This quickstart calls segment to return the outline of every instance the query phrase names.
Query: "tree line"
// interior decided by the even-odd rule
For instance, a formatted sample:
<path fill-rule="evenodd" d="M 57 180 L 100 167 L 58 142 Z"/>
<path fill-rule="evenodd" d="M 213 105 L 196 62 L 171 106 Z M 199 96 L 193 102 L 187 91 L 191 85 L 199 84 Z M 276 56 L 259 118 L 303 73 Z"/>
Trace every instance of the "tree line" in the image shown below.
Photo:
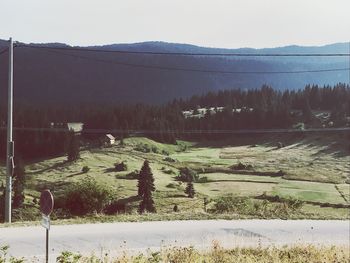
<path fill-rule="evenodd" d="M 217 91 L 191 97 L 187 99 L 175 99 L 163 105 L 130 104 L 110 106 L 92 105 L 77 105 L 73 107 L 42 106 L 26 105 L 15 102 L 14 125 L 20 128 L 36 128 L 28 130 L 16 130 L 14 136 L 16 153 L 26 160 L 30 159 L 45 158 L 63 154 L 72 142 L 69 131 L 52 129 L 52 124 L 72 122 L 84 122 L 84 129 L 80 137 L 80 143 L 96 140 L 104 134 L 100 132 L 91 132 L 91 130 L 120 130 L 115 135 L 121 138 L 132 135 L 130 131 L 140 130 L 145 131 L 142 135 L 164 142 L 174 142 L 177 138 L 188 139 L 215 138 L 215 134 L 211 135 L 185 134 L 184 131 L 195 130 L 222 130 L 276 128 L 291 128 L 295 124 L 301 122 L 310 127 L 322 127 L 322 123 L 312 114 L 312 110 L 330 111 L 330 120 L 335 127 L 341 127 L 346 125 L 350 114 L 350 86 L 340 83 L 334 86 L 327 86 L 307 85 L 304 89 L 296 90 L 277 90 L 265 85 L 259 89 L 246 90 L 238 89 Z M 218 111 L 214 114 L 207 113 L 203 118 L 186 118 L 182 112 L 186 110 L 193 110 L 212 107 L 224 107 L 222 111 Z M 4 160 L 6 149 L 6 129 L 0 129 L 0 156 Z M 4 104 L 0 110 L 0 126 L 6 127 L 6 110 Z M 240 112 L 233 111 L 240 108 Z"/>

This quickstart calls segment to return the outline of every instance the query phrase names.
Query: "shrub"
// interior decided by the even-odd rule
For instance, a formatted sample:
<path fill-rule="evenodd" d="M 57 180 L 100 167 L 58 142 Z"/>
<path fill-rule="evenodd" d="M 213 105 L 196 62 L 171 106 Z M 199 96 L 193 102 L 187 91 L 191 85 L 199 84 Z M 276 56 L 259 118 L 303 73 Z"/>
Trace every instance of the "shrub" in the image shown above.
<path fill-rule="evenodd" d="M 169 152 L 165 150 L 162 150 L 162 154 L 168 156 L 169 156 Z"/>
<path fill-rule="evenodd" d="M 59 263 L 66 263 L 70 262 L 74 263 L 79 262 L 79 261 L 82 257 L 82 255 L 81 254 L 77 254 L 69 251 L 62 251 L 60 255 L 56 258 L 56 262 Z"/>
<path fill-rule="evenodd" d="M 286 174 L 283 170 L 279 170 L 276 174 L 278 176 L 282 177 L 286 175 Z"/>
<path fill-rule="evenodd" d="M 180 174 L 175 178 L 179 181 L 186 182 L 192 181 L 193 182 L 197 182 L 199 178 L 198 174 L 193 170 L 187 167 L 183 167 L 185 168 L 180 168 Z"/>
<path fill-rule="evenodd" d="M 285 146 L 282 142 L 278 142 L 277 145 L 278 150 L 279 149 L 285 147 Z"/>
<path fill-rule="evenodd" d="M 207 183 L 208 181 L 208 177 L 207 177 L 203 176 L 205 177 L 201 177 L 196 181 L 199 183 Z"/>
<path fill-rule="evenodd" d="M 162 160 L 169 162 L 176 162 L 176 160 L 168 156 L 166 157 Z"/>
<path fill-rule="evenodd" d="M 144 144 L 140 143 L 139 145 L 138 143 L 134 149 L 137 151 L 138 151 L 142 152 L 147 153 L 151 152 L 151 148 L 148 144 Z"/>
<path fill-rule="evenodd" d="M 224 196 L 219 198 L 215 200 L 214 208 L 214 212 L 221 213 L 233 213 L 231 212 L 249 215 L 253 215 L 261 217 L 272 217 L 287 218 L 291 214 L 300 211 L 304 203 L 304 202 L 297 199 L 291 198 L 282 198 L 278 196 L 268 196 L 264 194 L 259 197 L 267 198 L 262 201 L 255 200 L 248 197 L 243 197 L 231 195 Z"/>
<path fill-rule="evenodd" d="M 125 174 L 125 178 L 130 179 L 138 179 L 139 175 L 139 171 L 137 170 L 135 170 L 131 172 L 126 175 Z"/>
<path fill-rule="evenodd" d="M 156 146 L 152 146 L 151 149 L 153 153 L 159 153 L 159 151 L 157 147 Z"/>
<path fill-rule="evenodd" d="M 95 212 L 102 212 L 105 207 L 110 204 L 114 197 L 114 191 L 110 186 L 102 184 L 98 182 L 94 179 L 88 176 L 80 182 L 74 184 L 68 189 L 66 193 L 65 204 L 65 208 L 67 208 L 71 214 L 76 215 L 82 215 Z"/>
<path fill-rule="evenodd" d="M 105 208 L 105 210 L 106 214 L 110 215 L 114 214 L 125 213 L 127 209 L 126 206 L 126 204 L 119 201 L 115 201 L 113 202 Z"/>
<path fill-rule="evenodd" d="M 118 171 L 127 171 L 128 168 L 126 163 L 124 161 L 120 163 L 115 163 L 115 170 Z"/>
<path fill-rule="evenodd" d="M 81 171 L 82 173 L 86 173 L 91 169 L 87 166 L 84 166 Z"/>
<path fill-rule="evenodd" d="M 168 188 L 177 188 L 176 184 L 172 183 L 170 183 L 165 186 Z"/>
<path fill-rule="evenodd" d="M 165 173 L 168 174 L 175 174 L 175 172 L 171 169 L 166 169 L 162 171 Z"/>
<path fill-rule="evenodd" d="M 233 170 L 250 170 L 254 167 L 253 166 L 249 164 L 247 165 L 244 164 L 240 162 L 238 164 L 234 165 L 233 164 L 230 168 Z"/>
<path fill-rule="evenodd" d="M 290 198 L 285 198 L 283 199 L 283 203 L 285 203 L 289 209 L 294 210 L 292 211 L 300 210 L 304 204 L 305 203 L 301 200 L 299 200 L 295 198 L 289 197 Z"/>
<path fill-rule="evenodd" d="M 215 212 L 223 213 L 232 212 L 239 212 L 244 213 L 248 212 L 249 208 L 252 207 L 252 202 L 248 197 L 244 197 L 231 195 L 227 195 L 219 198 L 215 201 L 214 208 Z"/>

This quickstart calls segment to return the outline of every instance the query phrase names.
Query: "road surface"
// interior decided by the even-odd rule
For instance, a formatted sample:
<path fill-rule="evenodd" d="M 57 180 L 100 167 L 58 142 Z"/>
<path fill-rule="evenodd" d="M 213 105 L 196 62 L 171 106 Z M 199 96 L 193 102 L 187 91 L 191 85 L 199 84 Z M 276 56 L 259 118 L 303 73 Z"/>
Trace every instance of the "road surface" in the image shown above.
<path fill-rule="evenodd" d="M 213 240 L 218 240 L 223 247 L 270 245 L 299 244 L 308 243 L 326 245 L 350 245 L 350 221 L 312 220 L 207 220 L 205 221 L 180 221 L 113 223 L 52 226 L 50 232 L 50 248 L 51 262 L 62 251 L 66 250 L 99 256 L 106 253 L 113 255 L 126 251 L 130 253 L 143 252 L 149 249 L 159 250 L 161 246 L 187 246 L 192 245 L 199 249 L 205 249 L 212 245 Z M 0 228 L 0 245 L 9 245 L 11 255 L 29 258 L 37 257 L 42 259 L 45 252 L 45 228 L 38 226 L 30 227 L 16 227 Z"/>

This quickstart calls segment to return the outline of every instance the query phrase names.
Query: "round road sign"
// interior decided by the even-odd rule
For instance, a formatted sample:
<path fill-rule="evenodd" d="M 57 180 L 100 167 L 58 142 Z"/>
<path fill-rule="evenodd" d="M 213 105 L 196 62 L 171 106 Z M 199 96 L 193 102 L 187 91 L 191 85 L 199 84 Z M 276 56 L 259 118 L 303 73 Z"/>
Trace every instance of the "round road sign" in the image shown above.
<path fill-rule="evenodd" d="M 50 191 L 51 190 L 43 190 L 40 197 L 40 207 L 41 213 L 47 216 L 48 216 L 52 213 L 54 205 L 54 201 L 53 196 Z"/>

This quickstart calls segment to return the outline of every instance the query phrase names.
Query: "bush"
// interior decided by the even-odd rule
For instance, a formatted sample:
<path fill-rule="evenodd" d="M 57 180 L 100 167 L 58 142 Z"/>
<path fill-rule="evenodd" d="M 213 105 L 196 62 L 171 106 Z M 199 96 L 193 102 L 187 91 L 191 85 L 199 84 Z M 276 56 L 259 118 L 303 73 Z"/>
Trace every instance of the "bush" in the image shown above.
<path fill-rule="evenodd" d="M 289 209 L 293 210 L 291 211 L 296 211 L 301 209 L 304 204 L 304 202 L 300 200 L 290 197 L 289 198 L 285 198 L 283 199 L 283 203 L 285 203 Z"/>
<path fill-rule="evenodd" d="M 267 198 L 262 201 L 255 200 L 248 197 L 244 197 L 229 195 L 218 198 L 215 202 L 213 211 L 219 213 L 235 213 L 258 216 L 261 217 L 272 217 L 287 218 L 289 215 L 300 211 L 304 203 L 303 201 L 297 199 L 291 198 L 282 198 L 278 196 L 269 197 L 264 194 L 261 197 Z"/>
<path fill-rule="evenodd" d="M 125 178 L 130 179 L 138 179 L 139 175 L 139 171 L 137 170 L 135 170 L 131 172 L 126 175 L 125 174 Z"/>
<path fill-rule="evenodd" d="M 171 169 L 164 169 L 163 172 L 167 174 L 175 174 L 175 172 Z"/>
<path fill-rule="evenodd" d="M 151 152 L 151 148 L 148 144 L 144 144 L 140 143 L 141 144 L 137 144 L 135 148 L 134 149 L 134 150 L 142 152 L 147 153 Z"/>
<path fill-rule="evenodd" d="M 207 183 L 209 181 L 208 178 L 208 177 L 203 176 L 205 177 L 200 177 L 197 181 L 197 183 Z"/>
<path fill-rule="evenodd" d="M 88 176 L 80 182 L 74 184 L 68 189 L 66 193 L 65 204 L 65 208 L 67 208 L 72 215 L 84 215 L 89 213 L 98 212 L 102 212 L 105 207 L 110 204 L 114 197 L 114 191 L 110 186 L 102 184 L 98 182 L 94 179 Z"/>
<path fill-rule="evenodd" d="M 159 153 L 159 151 L 157 147 L 156 146 L 152 146 L 151 149 L 153 153 Z"/>
<path fill-rule="evenodd" d="M 60 255 L 56 258 L 56 262 L 59 263 L 64 263 L 73 262 L 71 263 L 79 262 L 79 261 L 82 257 L 82 255 L 80 254 L 76 254 L 72 252 L 68 251 L 62 251 Z"/>
<path fill-rule="evenodd" d="M 177 188 L 177 185 L 173 183 L 170 183 L 165 186 L 168 188 Z"/>
<path fill-rule="evenodd" d="M 120 171 L 127 171 L 128 168 L 126 163 L 124 161 L 120 163 L 115 163 L 115 170 L 119 172 Z"/>
<path fill-rule="evenodd" d="M 248 212 L 249 208 L 253 206 L 251 200 L 247 197 L 243 197 L 231 195 L 227 195 L 219 198 L 215 201 L 214 208 L 215 212 L 223 213 L 232 212 L 239 212 L 244 213 Z"/>
<path fill-rule="evenodd" d="M 165 150 L 162 150 L 162 154 L 168 156 L 169 156 L 169 152 Z"/>
<path fill-rule="evenodd" d="M 87 166 L 84 166 L 81 171 L 82 173 L 86 173 L 91 169 Z"/>
<path fill-rule="evenodd" d="M 285 146 L 282 142 L 278 142 L 277 145 L 278 150 L 279 149 L 285 147 Z"/>
<path fill-rule="evenodd" d="M 167 156 L 168 157 L 166 157 L 162 160 L 169 162 L 176 162 L 176 160 L 172 158 Z"/>
<path fill-rule="evenodd" d="M 106 214 L 110 215 L 114 214 L 125 213 L 127 209 L 126 204 L 119 201 L 114 201 L 114 202 L 107 206 L 105 209 Z"/>
<path fill-rule="evenodd" d="M 180 168 L 180 173 L 176 178 L 176 180 L 184 182 L 190 182 L 188 181 L 197 182 L 199 178 L 199 177 L 197 173 L 193 170 L 189 168 L 185 167 L 184 168 Z"/>
<path fill-rule="evenodd" d="M 233 170 L 250 170 L 254 167 L 253 166 L 249 164 L 247 165 L 244 164 L 240 162 L 238 164 L 234 165 L 233 164 L 230 168 Z"/>
<path fill-rule="evenodd" d="M 278 176 L 282 177 L 286 175 L 286 174 L 283 170 L 279 170 L 276 174 Z"/>

